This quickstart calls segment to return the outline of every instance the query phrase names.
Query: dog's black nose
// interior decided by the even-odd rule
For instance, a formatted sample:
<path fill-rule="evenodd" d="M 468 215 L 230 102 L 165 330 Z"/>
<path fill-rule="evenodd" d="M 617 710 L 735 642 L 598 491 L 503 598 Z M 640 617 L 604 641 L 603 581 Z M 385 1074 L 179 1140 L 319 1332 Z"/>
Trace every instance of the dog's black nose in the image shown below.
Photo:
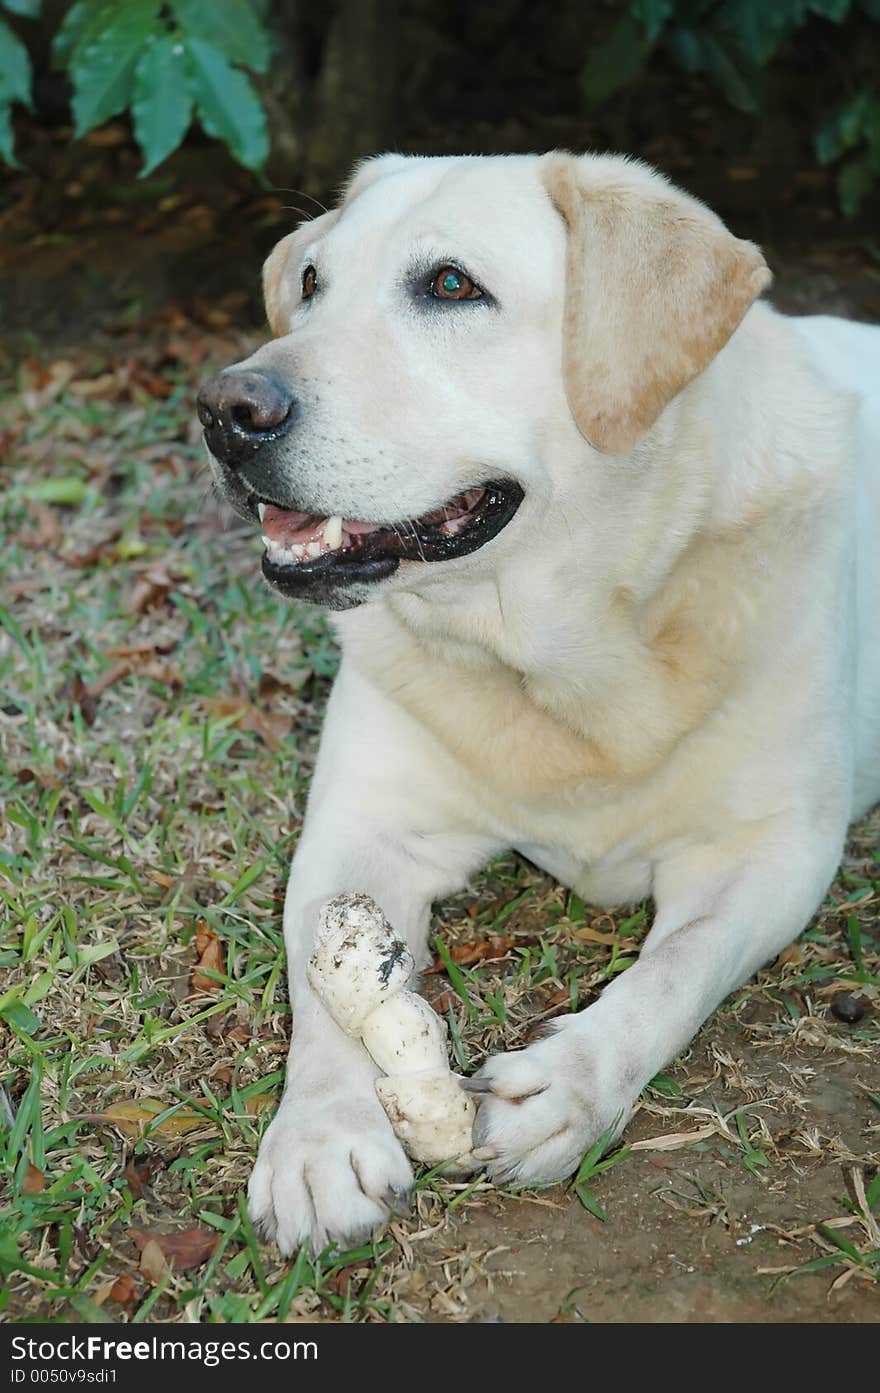
<path fill-rule="evenodd" d="M 197 395 L 197 410 L 210 451 L 222 462 L 235 469 L 249 460 L 261 446 L 285 433 L 293 423 L 295 401 L 286 387 L 270 374 L 255 371 L 237 372 L 228 371 L 219 374 L 203 386 Z"/>

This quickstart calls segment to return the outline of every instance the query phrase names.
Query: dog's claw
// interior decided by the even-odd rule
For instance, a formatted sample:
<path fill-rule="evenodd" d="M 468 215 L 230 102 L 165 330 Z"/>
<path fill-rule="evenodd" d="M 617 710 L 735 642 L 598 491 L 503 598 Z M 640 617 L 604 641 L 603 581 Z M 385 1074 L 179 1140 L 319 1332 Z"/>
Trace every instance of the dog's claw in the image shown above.
<path fill-rule="evenodd" d="M 467 1091 L 472 1093 L 485 1094 L 493 1091 L 493 1086 L 490 1080 L 484 1078 L 478 1077 L 465 1078 L 460 1081 L 460 1086 Z"/>

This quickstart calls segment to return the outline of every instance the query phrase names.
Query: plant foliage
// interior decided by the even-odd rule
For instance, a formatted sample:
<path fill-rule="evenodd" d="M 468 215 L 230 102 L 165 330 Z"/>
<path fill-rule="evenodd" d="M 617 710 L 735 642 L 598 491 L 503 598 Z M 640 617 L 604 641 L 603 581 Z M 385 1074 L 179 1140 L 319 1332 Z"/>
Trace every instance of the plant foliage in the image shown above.
<path fill-rule="evenodd" d="M 237 160 L 250 169 L 260 169 L 268 157 L 269 141 L 265 112 L 248 73 L 266 73 L 271 54 L 269 37 L 256 0 L 95 0 L 77 0 L 66 11 L 52 42 L 53 67 L 67 72 L 71 83 L 74 133 L 77 138 L 119 114 L 130 111 L 136 138 L 144 158 L 141 176 L 148 174 L 181 144 L 194 117 L 206 133 L 223 141 Z M 0 156 L 14 165 L 10 107 L 17 101 L 30 107 L 32 74 L 27 49 L 9 25 L 0 18 Z M 25 18 L 38 18 L 40 0 L 0 0 L 8 11 Z"/>
<path fill-rule="evenodd" d="M 634 80 L 654 50 L 662 47 L 686 73 L 705 75 L 734 109 L 757 117 L 765 107 L 767 67 L 782 58 L 785 45 L 807 25 L 826 24 L 841 26 L 852 20 L 880 23 L 880 0 L 632 0 L 604 43 L 594 49 L 581 73 L 582 92 L 588 105 L 596 107 Z M 838 188 L 841 207 L 848 216 L 855 213 L 880 176 L 880 93 L 867 85 L 848 95 L 839 109 L 828 117 L 815 134 L 816 155 L 821 164 L 839 163 Z"/>

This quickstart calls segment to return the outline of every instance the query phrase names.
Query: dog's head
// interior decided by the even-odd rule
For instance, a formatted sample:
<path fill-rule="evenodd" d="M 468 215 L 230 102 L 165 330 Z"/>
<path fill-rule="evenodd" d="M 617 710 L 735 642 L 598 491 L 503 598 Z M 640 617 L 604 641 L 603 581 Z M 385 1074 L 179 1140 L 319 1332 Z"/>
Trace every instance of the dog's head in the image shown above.
<path fill-rule="evenodd" d="M 564 518 L 569 475 L 561 460 L 629 453 L 670 402 L 719 352 L 770 277 L 756 247 L 733 237 L 711 212 L 643 166 L 614 157 L 543 156 L 432 158 L 385 156 L 360 166 L 337 208 L 303 225 L 278 244 L 264 265 L 265 306 L 275 339 L 204 386 L 198 409 L 219 487 L 234 508 L 263 527 L 265 576 L 279 592 L 346 609 L 395 587 L 418 588 L 445 574 L 487 571 L 522 552 L 529 530 L 555 506 Z"/>

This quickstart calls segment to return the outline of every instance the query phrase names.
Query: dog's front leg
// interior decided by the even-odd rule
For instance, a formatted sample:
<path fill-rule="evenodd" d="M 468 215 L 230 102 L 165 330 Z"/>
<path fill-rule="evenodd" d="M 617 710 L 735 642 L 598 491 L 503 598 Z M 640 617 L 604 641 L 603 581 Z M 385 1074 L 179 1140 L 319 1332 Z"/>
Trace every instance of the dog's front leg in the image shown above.
<path fill-rule="evenodd" d="M 474 1135 L 496 1183 L 561 1180 L 573 1172 L 585 1150 L 607 1130 L 621 1131 L 642 1088 L 686 1045 L 712 1010 L 734 989 L 802 932 L 837 868 L 843 839 L 817 838 L 801 831 L 767 829 L 762 845 L 695 848 L 657 867 L 654 889 L 658 915 L 638 961 L 607 987 L 598 1001 L 580 1013 L 557 1020 L 546 1037 L 521 1051 L 492 1057 L 469 1085 L 481 1100 Z"/>
<path fill-rule="evenodd" d="M 344 1244 L 372 1232 L 405 1200 L 412 1182 L 412 1170 L 374 1092 L 377 1069 L 360 1043 L 342 1033 L 312 993 L 305 975 L 321 904 L 333 895 L 354 890 L 371 894 L 410 947 L 417 965 L 424 965 L 431 901 L 463 886 L 469 874 L 498 849 L 494 841 L 456 828 L 453 815 L 460 806 L 444 765 L 433 760 L 401 715 L 387 710 L 383 699 L 355 676 L 342 672 L 331 697 L 304 830 L 294 859 L 283 915 L 293 1019 L 293 1034 L 284 1096 L 263 1141 L 249 1187 L 250 1215 L 266 1236 L 275 1236 L 282 1252 L 290 1252 L 308 1239 L 317 1251 L 329 1240 Z"/>

